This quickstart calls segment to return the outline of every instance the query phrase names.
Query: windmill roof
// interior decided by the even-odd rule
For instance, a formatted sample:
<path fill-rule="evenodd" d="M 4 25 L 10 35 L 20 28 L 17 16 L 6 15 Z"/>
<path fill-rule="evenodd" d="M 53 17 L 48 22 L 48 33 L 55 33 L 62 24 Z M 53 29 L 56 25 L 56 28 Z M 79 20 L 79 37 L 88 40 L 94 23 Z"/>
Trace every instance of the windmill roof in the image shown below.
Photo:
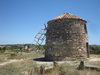
<path fill-rule="evenodd" d="M 76 16 L 69 13 L 65 13 L 61 15 L 49 21 L 51 21 L 61 19 L 77 19 L 87 22 L 87 21 L 81 18 Z"/>

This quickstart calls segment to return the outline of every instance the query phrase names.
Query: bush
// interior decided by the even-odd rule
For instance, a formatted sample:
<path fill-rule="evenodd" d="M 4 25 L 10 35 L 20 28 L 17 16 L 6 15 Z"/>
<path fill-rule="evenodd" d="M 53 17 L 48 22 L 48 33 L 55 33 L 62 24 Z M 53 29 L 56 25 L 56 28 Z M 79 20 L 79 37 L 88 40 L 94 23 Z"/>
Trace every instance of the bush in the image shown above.
<path fill-rule="evenodd" d="M 11 53 L 8 58 L 9 59 L 13 59 L 18 55 L 15 53 Z"/>
<path fill-rule="evenodd" d="M 91 54 L 100 54 L 100 46 L 98 45 L 90 45 L 89 48 Z"/>

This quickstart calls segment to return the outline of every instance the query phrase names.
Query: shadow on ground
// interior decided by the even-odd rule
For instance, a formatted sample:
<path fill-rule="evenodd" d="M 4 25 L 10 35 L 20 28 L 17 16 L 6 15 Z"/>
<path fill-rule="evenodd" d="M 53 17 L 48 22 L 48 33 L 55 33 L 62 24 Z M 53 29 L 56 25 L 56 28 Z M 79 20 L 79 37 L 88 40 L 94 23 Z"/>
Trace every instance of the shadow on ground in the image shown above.
<path fill-rule="evenodd" d="M 41 58 L 37 58 L 33 59 L 33 61 L 37 61 L 46 62 L 53 62 L 50 60 L 45 59 L 47 58 L 42 57 Z"/>

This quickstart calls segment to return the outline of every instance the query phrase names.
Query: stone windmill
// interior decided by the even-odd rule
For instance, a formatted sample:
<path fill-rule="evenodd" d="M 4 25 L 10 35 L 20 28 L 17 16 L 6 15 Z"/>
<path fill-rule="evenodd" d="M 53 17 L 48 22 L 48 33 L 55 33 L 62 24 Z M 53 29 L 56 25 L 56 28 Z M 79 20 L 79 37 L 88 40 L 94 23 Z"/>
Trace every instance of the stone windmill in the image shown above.
<path fill-rule="evenodd" d="M 87 30 L 86 25 L 87 21 L 76 16 L 69 13 L 66 13 L 62 14 L 62 15 L 55 18 L 47 22 L 48 26 L 47 25 L 46 37 L 46 41 L 45 56 L 46 60 L 52 60 L 54 61 L 65 60 L 74 59 L 72 58 L 77 59 L 81 59 L 90 57 L 89 56 L 88 43 Z"/>

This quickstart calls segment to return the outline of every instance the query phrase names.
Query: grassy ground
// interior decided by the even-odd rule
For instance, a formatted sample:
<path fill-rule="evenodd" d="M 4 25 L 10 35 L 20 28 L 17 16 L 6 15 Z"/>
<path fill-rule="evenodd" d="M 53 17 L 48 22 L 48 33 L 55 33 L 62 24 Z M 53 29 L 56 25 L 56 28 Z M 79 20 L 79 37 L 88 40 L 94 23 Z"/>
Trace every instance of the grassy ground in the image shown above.
<path fill-rule="evenodd" d="M 64 64 L 61 65 L 56 68 L 47 70 L 45 71 L 45 75 L 100 75 L 100 72 L 93 70 L 85 70 L 87 69 L 83 70 L 77 70 L 75 67 L 77 66 L 73 66 L 69 64 L 64 63 Z"/>
<path fill-rule="evenodd" d="M 30 59 L 28 58 L 32 59 L 38 57 L 43 57 L 44 56 L 43 51 L 37 51 L 39 52 L 33 51 L 32 52 L 28 52 L 16 53 L 0 53 L 0 63 L 5 62 L 9 60 L 16 59 L 20 60 L 21 59 Z"/>
<path fill-rule="evenodd" d="M 91 56 L 90 54 L 90 61 L 86 62 L 87 64 L 94 65 L 100 67 L 100 55 L 96 55 L 92 54 Z"/>
<path fill-rule="evenodd" d="M 3 66 L 0 67 L 0 75 L 22 75 L 23 72 L 27 71 L 27 72 L 32 68 L 35 66 L 37 66 L 36 63 L 31 60 L 24 60 L 24 61 L 13 63 Z"/>
<path fill-rule="evenodd" d="M 20 62 L 16 62 L 12 63 L 2 66 L 0 66 L 0 75 L 24 75 L 24 73 L 30 73 L 30 70 L 34 69 L 32 68 L 36 66 L 37 66 L 36 62 L 31 59 L 41 57 L 45 56 L 43 55 L 43 51 L 37 51 L 39 52 L 33 51 L 31 52 L 27 52 L 29 53 L 23 52 L 22 54 L 18 53 L 17 54 L 15 53 L 10 54 L 6 53 L 4 53 L 0 54 L 0 63 L 6 62 L 6 61 L 15 59 L 20 60 L 20 59 L 24 59 L 24 60 Z"/>
<path fill-rule="evenodd" d="M 28 53 L 23 52 L 21 55 L 21 53 L 17 53 L 17 55 L 15 52 L 14 56 L 12 52 L 12 54 L 3 53 L 5 54 L 0 54 L 0 62 L 4 62 L 12 59 L 16 59 L 21 60 L 19 59 L 24 59 L 24 60 L 20 62 L 16 62 L 12 63 L 2 66 L 0 66 L 0 75 L 36 75 L 39 73 L 34 71 L 36 70 L 33 68 L 39 66 L 37 67 L 41 66 L 37 64 L 36 61 L 31 60 L 34 58 L 43 57 L 44 55 L 43 51 L 35 52 L 37 51 L 33 51 Z M 100 71 L 90 70 L 85 70 L 87 69 L 83 70 L 77 70 L 76 68 L 76 64 L 79 64 L 79 61 L 72 61 L 71 63 L 67 63 L 61 64 L 61 65 L 54 68 L 45 70 L 45 74 L 43 75 L 100 75 Z M 91 60 L 92 58 L 98 60 L 96 61 L 92 60 L 94 61 L 85 60 L 85 64 L 89 64 L 93 65 L 98 66 L 100 67 L 100 60 L 99 62 L 100 55 L 91 55 Z M 70 65 L 73 64 L 75 65 Z"/>
<path fill-rule="evenodd" d="M 1 54 L 0 52 L 0 63 L 7 61 L 8 55 L 9 54 L 5 54 L 3 53 Z"/>
<path fill-rule="evenodd" d="M 3 66 L 0 67 L 0 75 L 26 75 L 24 74 L 29 75 L 36 75 L 39 73 L 34 71 L 34 67 L 39 66 L 40 65 L 35 64 L 37 63 L 31 60 L 23 60 L 25 61 L 14 63 L 13 63 Z M 77 70 L 75 67 L 77 66 L 73 66 L 69 64 L 63 63 L 65 64 L 61 64 L 61 65 L 54 68 L 45 70 L 45 74 L 43 75 L 100 75 L 100 72 L 93 70 Z"/>

